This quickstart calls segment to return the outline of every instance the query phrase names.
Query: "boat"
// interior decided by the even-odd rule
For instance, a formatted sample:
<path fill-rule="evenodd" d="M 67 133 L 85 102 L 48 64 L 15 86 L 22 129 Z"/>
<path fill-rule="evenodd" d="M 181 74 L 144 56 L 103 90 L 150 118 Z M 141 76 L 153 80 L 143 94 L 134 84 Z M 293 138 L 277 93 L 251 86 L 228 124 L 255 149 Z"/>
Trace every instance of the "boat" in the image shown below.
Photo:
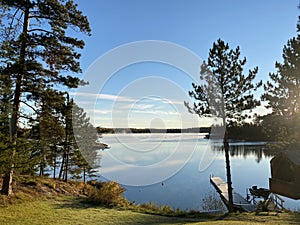
<path fill-rule="evenodd" d="M 233 191 L 233 207 L 235 211 L 254 212 L 267 211 L 271 211 L 280 212 L 285 210 L 283 205 L 284 201 L 281 197 L 276 194 L 271 192 L 269 189 L 263 188 L 257 188 L 257 186 L 252 186 L 251 188 L 247 189 L 247 194 L 246 198 L 242 197 L 240 194 Z M 213 186 L 219 194 L 221 199 L 229 210 L 229 203 L 228 184 L 223 179 L 219 177 L 215 177 L 211 176 L 210 181 Z"/>
<path fill-rule="evenodd" d="M 250 194 L 258 198 L 262 198 L 261 197 L 265 199 L 265 200 L 269 197 L 270 193 L 271 193 L 269 189 L 263 188 L 257 188 L 257 186 L 253 186 L 250 188 L 249 189 Z"/>

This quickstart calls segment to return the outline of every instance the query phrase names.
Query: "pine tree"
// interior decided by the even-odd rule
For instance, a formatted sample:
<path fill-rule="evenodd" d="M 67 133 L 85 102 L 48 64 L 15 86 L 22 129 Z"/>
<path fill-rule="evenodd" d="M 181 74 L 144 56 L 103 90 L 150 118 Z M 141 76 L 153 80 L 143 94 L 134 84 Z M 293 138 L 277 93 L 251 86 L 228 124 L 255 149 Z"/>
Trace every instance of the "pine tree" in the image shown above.
<path fill-rule="evenodd" d="M 63 85 L 70 88 L 77 87 L 80 83 L 79 79 L 68 74 L 69 72 L 74 73 L 80 72 L 80 66 L 78 61 L 81 55 L 76 52 L 76 49 L 84 47 L 84 42 L 69 35 L 77 31 L 90 34 L 90 28 L 87 18 L 77 9 L 77 5 L 71 0 L 1 0 L 1 7 L 6 9 L 6 23 L 2 31 L 2 36 L 4 40 L 1 45 L 1 53 L 3 73 L 9 75 L 13 85 L 13 94 L 11 120 L 11 136 L 14 147 L 11 153 L 11 162 L 9 171 L 5 173 L 3 179 L 2 194 L 10 195 L 12 191 L 11 186 L 14 168 L 14 159 L 17 149 L 18 143 L 18 133 L 22 100 L 28 95 L 27 101 L 38 97 L 41 91 L 48 88 L 52 89 L 59 85 Z"/>
<path fill-rule="evenodd" d="M 300 56 L 299 58 L 300 50 L 300 35 L 299 37 L 290 39 L 284 47 L 283 50 L 283 63 L 277 62 L 275 64 L 277 71 L 276 73 L 270 73 L 269 76 L 271 80 L 267 82 L 264 86 L 265 92 L 262 97 L 268 102 L 268 107 L 272 109 L 274 114 L 289 118 L 293 117 L 296 113 L 300 111 Z"/>
<path fill-rule="evenodd" d="M 268 74 L 270 79 L 264 86 L 265 93 L 262 95 L 262 99 L 268 102 L 267 108 L 272 108 L 272 114 L 264 117 L 263 122 L 264 127 L 268 128 L 267 133 L 273 135 L 278 144 L 276 145 L 281 149 L 296 148 L 300 146 L 300 127 L 299 123 L 300 117 L 300 47 L 300 33 L 298 36 L 290 39 L 284 47 L 283 50 L 283 63 L 276 62 L 275 65 L 277 72 Z M 300 22 L 298 22 L 297 28 L 299 33 L 300 30 Z M 275 134 L 272 130 L 276 130 Z"/>
<path fill-rule="evenodd" d="M 243 68 L 246 63 L 246 58 L 240 59 L 240 50 L 238 46 L 235 50 L 229 48 L 229 45 L 220 39 L 218 39 L 210 50 L 208 60 L 201 65 L 200 78 L 204 83 L 200 85 L 193 83 L 193 90 L 188 93 L 195 101 L 192 107 L 186 102 L 184 103 L 188 108 L 189 112 L 197 114 L 202 117 L 209 116 L 218 117 L 222 119 L 222 124 L 225 128 L 225 134 L 223 140 L 223 146 L 225 154 L 229 201 L 229 211 L 233 212 L 233 202 L 229 152 L 228 135 L 228 127 L 242 123 L 242 122 L 248 115 L 244 114 L 245 111 L 250 110 L 259 105 L 260 102 L 254 98 L 252 91 L 254 91 L 262 85 L 262 81 L 255 84 L 253 82 L 258 71 L 257 66 L 253 70 L 249 70 L 249 75 L 243 75 Z"/>
<path fill-rule="evenodd" d="M 9 124 L 11 113 L 11 106 L 10 102 L 12 97 L 11 89 L 11 83 L 9 79 L 9 76 L 3 74 L 1 69 L 0 76 L 0 174 L 6 173 L 9 169 L 7 166 L 7 162 L 10 160 L 9 153 L 11 151 L 11 147 L 12 147 L 10 143 L 11 138 L 11 134 L 10 123 Z"/>
<path fill-rule="evenodd" d="M 96 149 L 94 148 L 96 141 L 98 137 L 96 128 L 91 124 L 89 119 L 83 109 L 79 107 L 71 100 L 67 98 L 66 105 L 64 113 L 65 120 L 65 137 L 63 153 L 62 158 L 61 169 L 59 177 L 67 181 L 70 174 L 73 178 L 80 179 L 83 174 L 84 181 L 87 171 L 92 176 L 93 171 L 98 167 L 99 163 L 97 160 L 99 160 Z"/>
<path fill-rule="evenodd" d="M 287 42 L 283 49 L 283 63 L 276 62 L 275 65 L 277 72 L 269 74 L 270 79 L 264 86 L 265 92 L 262 96 L 262 99 L 268 102 L 267 108 L 272 108 L 272 113 L 262 118 L 262 123 L 266 129 L 268 135 L 272 135 L 277 144 L 273 146 L 282 149 L 295 149 L 299 148 L 300 144 L 300 100 L 300 59 L 299 55 L 300 51 L 300 15 L 298 19 L 297 29 L 298 35 Z"/>
<path fill-rule="evenodd" d="M 54 175 L 55 178 L 58 163 L 57 161 L 61 148 L 62 143 L 64 139 L 65 134 L 62 119 L 62 114 L 64 98 L 64 93 L 55 91 L 56 90 L 47 89 L 40 93 L 39 99 L 36 99 L 35 104 L 39 108 L 35 112 L 37 116 L 36 118 L 32 119 L 31 138 L 36 141 L 35 155 L 39 158 L 39 173 L 42 177 L 44 175 L 44 171 L 46 167 L 53 167 Z"/>

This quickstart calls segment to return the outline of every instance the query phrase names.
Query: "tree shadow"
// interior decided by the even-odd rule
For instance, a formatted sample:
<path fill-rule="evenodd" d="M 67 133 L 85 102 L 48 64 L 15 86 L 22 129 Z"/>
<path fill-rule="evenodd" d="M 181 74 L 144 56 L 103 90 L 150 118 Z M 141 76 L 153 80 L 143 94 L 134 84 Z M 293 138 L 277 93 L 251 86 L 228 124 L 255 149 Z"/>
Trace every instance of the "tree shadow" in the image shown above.
<path fill-rule="evenodd" d="M 101 205 L 90 199 L 89 198 L 81 197 L 73 198 L 75 197 L 69 197 L 71 198 L 67 198 L 61 199 L 58 201 L 61 203 L 57 203 L 55 207 L 57 209 L 63 209 L 61 208 L 70 209 L 79 209 L 98 208 L 108 208 L 107 206 Z"/>
<path fill-rule="evenodd" d="M 107 210 L 111 209 L 117 210 L 120 212 L 115 221 L 118 224 L 124 224 L 137 225 L 144 224 L 148 225 L 165 224 L 184 224 L 188 223 L 190 224 L 202 222 L 206 222 L 218 220 L 219 216 L 214 217 L 208 216 L 207 218 L 203 215 L 196 215 L 178 216 L 174 216 L 160 215 L 153 213 L 140 212 L 133 210 L 127 210 L 132 212 L 132 218 L 126 217 L 122 218 L 122 211 L 126 212 L 127 209 L 124 209 L 115 207 L 110 207 L 97 203 L 90 199 L 82 197 L 75 198 L 71 197 L 69 198 L 58 199 L 59 202 L 54 203 L 54 209 L 84 210 L 92 208 L 101 210 L 102 209 Z"/>

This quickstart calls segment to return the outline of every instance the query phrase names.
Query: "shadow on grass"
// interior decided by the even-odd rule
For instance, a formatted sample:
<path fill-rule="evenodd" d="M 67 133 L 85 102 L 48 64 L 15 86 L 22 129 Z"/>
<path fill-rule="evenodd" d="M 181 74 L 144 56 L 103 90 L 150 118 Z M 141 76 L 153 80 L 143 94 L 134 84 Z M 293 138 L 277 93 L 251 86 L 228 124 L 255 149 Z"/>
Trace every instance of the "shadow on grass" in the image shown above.
<path fill-rule="evenodd" d="M 101 205 L 90 199 L 86 198 L 82 198 L 78 197 L 78 198 L 71 197 L 69 198 L 58 199 L 54 207 L 55 209 L 80 210 L 91 209 L 108 210 L 112 209 L 113 210 L 109 213 L 106 212 L 106 216 L 113 218 L 117 224 L 129 224 L 133 225 L 142 224 L 154 225 L 159 224 L 183 224 L 188 223 L 192 224 L 194 223 L 214 221 L 219 219 L 219 216 L 213 216 L 206 214 L 200 214 L 180 216 L 168 215 L 159 215 L 158 213 L 144 212 L 140 211 L 137 209 L 110 207 L 103 205 Z"/>
<path fill-rule="evenodd" d="M 295 212 L 297 213 L 294 213 L 292 217 L 293 221 L 298 222 L 300 225 L 300 212 Z"/>
<path fill-rule="evenodd" d="M 106 223 L 93 223 L 96 224 L 132 224 L 130 225 L 145 224 L 151 225 L 158 224 L 191 224 L 204 222 L 223 221 L 220 223 L 228 224 L 239 221 L 240 224 L 247 223 L 262 223 L 287 224 L 300 224 L 300 212 L 286 213 L 261 213 L 257 214 L 253 213 L 238 213 L 217 215 L 200 213 L 181 215 L 178 216 L 174 215 L 162 215 L 156 212 L 142 211 L 138 208 L 126 208 L 108 207 L 104 205 L 100 205 L 92 200 L 85 198 L 76 198 L 72 197 L 68 198 L 58 199 L 58 203 L 55 203 L 55 208 L 84 210 L 87 209 L 98 209 L 100 210 L 91 212 L 99 216 L 98 220 L 106 219 L 114 222 Z"/>
<path fill-rule="evenodd" d="M 224 217 L 220 219 L 226 221 L 235 221 L 257 223 L 264 223 L 285 224 L 300 224 L 300 213 L 298 212 L 260 212 L 258 213 L 236 213 L 224 215 Z"/>
<path fill-rule="evenodd" d="M 57 203 L 55 208 L 57 209 L 61 208 L 68 209 L 80 209 L 97 208 L 109 208 L 108 206 L 102 205 L 96 202 L 91 199 L 83 197 L 69 197 L 71 198 L 67 198 L 59 199 L 59 203 Z"/>

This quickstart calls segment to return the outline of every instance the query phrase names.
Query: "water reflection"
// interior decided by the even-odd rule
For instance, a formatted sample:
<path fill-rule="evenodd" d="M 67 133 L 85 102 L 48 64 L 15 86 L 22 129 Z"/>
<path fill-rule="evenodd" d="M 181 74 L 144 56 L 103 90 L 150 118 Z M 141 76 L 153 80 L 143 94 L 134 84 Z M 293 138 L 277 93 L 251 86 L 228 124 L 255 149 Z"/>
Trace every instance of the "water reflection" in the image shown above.
<path fill-rule="evenodd" d="M 184 134 L 119 134 L 106 136 L 102 139 L 112 147 L 109 151 L 101 152 L 102 157 L 101 166 L 101 175 L 111 180 L 115 180 L 122 184 L 134 186 L 142 186 L 149 185 L 164 181 L 172 176 L 184 167 L 190 160 L 195 150 L 198 149 L 202 142 L 203 138 L 199 138 L 199 134 L 190 135 Z"/>
<path fill-rule="evenodd" d="M 256 159 L 256 163 L 260 163 L 263 158 L 271 158 L 276 155 L 279 151 L 279 150 L 270 149 L 267 143 L 263 142 L 232 142 L 234 143 L 230 143 L 229 152 L 230 150 L 230 156 L 233 157 L 248 159 L 246 158 L 250 156 L 253 157 L 253 155 Z M 224 150 L 222 145 L 212 143 L 212 151 L 219 152 L 223 152 Z"/>
<path fill-rule="evenodd" d="M 175 135 L 169 134 L 164 136 L 163 141 L 161 135 L 153 134 L 146 138 L 141 135 L 132 137 L 125 135 L 117 139 L 115 135 L 107 135 L 103 136 L 103 142 L 108 143 L 112 148 L 106 152 L 101 151 L 102 159 L 99 173 L 107 178 L 107 172 L 111 175 L 117 175 L 122 178 L 125 184 L 132 179 L 139 180 L 148 179 L 155 179 L 167 171 L 171 171 L 175 175 L 170 176 L 166 179 L 159 179 L 159 182 L 144 186 L 135 186 L 125 185 L 126 190 L 125 195 L 129 200 L 137 203 L 148 202 L 153 202 L 159 204 L 167 204 L 175 208 L 202 210 L 201 200 L 206 197 L 208 193 L 215 191 L 210 185 L 209 180 L 210 175 L 219 176 L 226 179 L 224 152 L 221 144 L 212 143 L 208 140 L 196 134 L 180 134 Z M 246 196 L 246 189 L 254 185 L 267 188 L 269 187 L 270 169 L 270 160 L 278 152 L 268 147 L 267 143 L 259 142 L 230 142 L 231 165 L 234 190 L 244 196 Z M 297 202 L 286 199 L 286 207 L 293 209 L 297 207 Z M 117 165 L 110 160 L 112 156 L 121 161 L 122 159 L 123 164 Z M 157 171 L 151 169 L 150 165 L 160 165 Z M 158 147 L 150 151 L 142 151 L 155 145 Z M 125 148 L 134 144 L 135 151 Z M 139 138 L 144 142 L 136 143 L 136 138 Z M 143 167 L 148 167 L 150 170 L 145 172 Z M 139 151 L 140 145 L 144 148 Z M 174 170 L 174 165 L 177 166 Z"/>

